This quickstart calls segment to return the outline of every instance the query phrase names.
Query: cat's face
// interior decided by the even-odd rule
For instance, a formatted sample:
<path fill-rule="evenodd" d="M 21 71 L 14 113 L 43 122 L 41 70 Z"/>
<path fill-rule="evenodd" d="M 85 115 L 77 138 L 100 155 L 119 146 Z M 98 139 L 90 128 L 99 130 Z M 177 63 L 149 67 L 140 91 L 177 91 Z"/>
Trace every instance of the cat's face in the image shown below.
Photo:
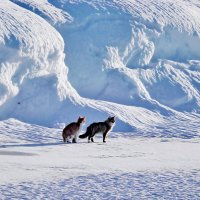
<path fill-rule="evenodd" d="M 85 123 L 86 121 L 86 117 L 82 116 L 80 116 L 78 120 L 81 124 Z"/>
<path fill-rule="evenodd" d="M 114 123 L 115 123 L 115 116 L 113 117 L 109 117 L 108 120 L 109 122 Z"/>

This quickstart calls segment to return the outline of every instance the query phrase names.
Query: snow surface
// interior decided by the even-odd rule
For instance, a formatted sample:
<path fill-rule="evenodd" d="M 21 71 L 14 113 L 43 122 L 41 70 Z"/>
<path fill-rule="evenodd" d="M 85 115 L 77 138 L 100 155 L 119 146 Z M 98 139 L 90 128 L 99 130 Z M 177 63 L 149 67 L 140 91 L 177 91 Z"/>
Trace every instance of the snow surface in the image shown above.
<path fill-rule="evenodd" d="M 102 143 L 102 137 L 95 137 L 95 143 L 87 143 L 87 140 L 82 140 L 75 144 L 63 144 L 61 137 L 62 130 L 42 127 L 23 123 L 14 119 L 1 122 L 0 139 L 1 143 L 0 147 L 1 167 L 0 196 L 2 200 L 7 199 L 112 199 L 199 199 L 200 189 L 200 161 L 199 157 L 200 145 L 200 138 L 193 138 L 189 139 L 169 137 L 168 138 L 147 136 L 143 137 L 128 133 L 110 133 L 106 143 Z"/>
<path fill-rule="evenodd" d="M 91 199 L 91 195 L 95 199 L 200 199 L 200 161 L 199 156 L 200 120 L 200 0 L 108 0 L 0 0 L 0 7 L 0 160 L 0 199 Z M 77 119 L 79 115 L 87 117 L 86 125 L 83 130 L 92 122 L 105 120 L 110 115 L 114 115 L 118 118 L 113 131 L 109 136 L 106 144 L 102 144 L 102 138 L 96 138 L 96 143 L 87 145 L 86 140 L 82 140 L 77 144 L 63 144 L 61 138 L 62 128 L 67 124 Z"/>

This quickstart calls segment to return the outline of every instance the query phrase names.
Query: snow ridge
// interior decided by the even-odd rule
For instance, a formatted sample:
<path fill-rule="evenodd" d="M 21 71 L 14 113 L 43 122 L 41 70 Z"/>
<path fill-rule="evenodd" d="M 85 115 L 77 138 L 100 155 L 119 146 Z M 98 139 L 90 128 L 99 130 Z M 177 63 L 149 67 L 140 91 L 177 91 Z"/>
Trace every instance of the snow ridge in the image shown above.
<path fill-rule="evenodd" d="M 74 19 L 66 12 L 63 12 L 62 10 L 55 7 L 46 0 L 42 0 L 38 2 L 39 1 L 27 0 L 11 0 L 12 2 L 17 4 L 18 5 L 26 8 L 34 12 L 48 20 L 50 19 L 50 23 L 51 21 L 54 25 L 57 23 L 65 23 L 70 22 Z"/>

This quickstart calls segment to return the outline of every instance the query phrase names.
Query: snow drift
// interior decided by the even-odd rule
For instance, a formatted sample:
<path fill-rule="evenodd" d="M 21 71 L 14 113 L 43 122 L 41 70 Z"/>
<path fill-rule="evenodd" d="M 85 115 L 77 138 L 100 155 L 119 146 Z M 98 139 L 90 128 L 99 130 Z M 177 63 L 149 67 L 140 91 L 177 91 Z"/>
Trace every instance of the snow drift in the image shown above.
<path fill-rule="evenodd" d="M 156 128 L 165 128 L 173 132 L 180 130 L 187 134 L 189 130 L 198 135 L 199 128 L 200 84 L 200 55 L 199 51 L 200 45 L 200 4 L 196 1 L 153 1 L 113 0 L 109 1 L 99 0 L 92 1 L 78 0 L 44 0 L 40 1 L 32 0 L 5 0 L 0 2 L 0 47 L 1 51 L 0 60 L 0 120 L 15 118 L 26 122 L 49 126 L 53 126 L 74 119 L 79 115 L 86 115 L 89 123 L 95 120 L 103 120 L 108 114 L 117 116 L 119 120 L 114 130 L 131 130 L 135 128 L 150 131 Z M 187 129 L 186 122 L 190 121 L 191 126 Z"/>

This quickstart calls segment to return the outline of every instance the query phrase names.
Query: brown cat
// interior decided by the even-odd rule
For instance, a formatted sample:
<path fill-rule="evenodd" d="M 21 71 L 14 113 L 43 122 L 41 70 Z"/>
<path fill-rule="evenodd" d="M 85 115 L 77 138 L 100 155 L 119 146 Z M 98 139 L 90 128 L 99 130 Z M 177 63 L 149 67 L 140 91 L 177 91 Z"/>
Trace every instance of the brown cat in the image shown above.
<path fill-rule="evenodd" d="M 78 122 L 73 122 L 69 124 L 64 128 L 62 133 L 63 141 L 64 142 L 72 142 L 70 141 L 71 139 L 73 143 L 77 143 L 77 139 L 80 131 L 81 131 L 81 127 L 86 120 L 86 118 L 84 117 L 79 117 L 77 121 Z"/>

